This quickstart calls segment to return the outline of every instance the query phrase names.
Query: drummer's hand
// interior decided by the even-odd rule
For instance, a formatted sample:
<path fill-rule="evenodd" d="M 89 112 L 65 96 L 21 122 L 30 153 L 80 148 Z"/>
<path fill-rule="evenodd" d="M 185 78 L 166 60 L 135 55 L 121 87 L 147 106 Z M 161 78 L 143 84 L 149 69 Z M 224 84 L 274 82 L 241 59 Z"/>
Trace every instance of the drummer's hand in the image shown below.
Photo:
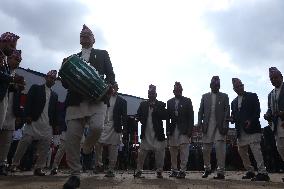
<path fill-rule="evenodd" d="M 25 85 L 25 82 L 24 77 L 16 74 L 13 78 L 14 83 Z"/>
<path fill-rule="evenodd" d="M 32 122 L 32 118 L 31 117 L 27 117 L 26 119 L 26 123 L 30 125 Z"/>

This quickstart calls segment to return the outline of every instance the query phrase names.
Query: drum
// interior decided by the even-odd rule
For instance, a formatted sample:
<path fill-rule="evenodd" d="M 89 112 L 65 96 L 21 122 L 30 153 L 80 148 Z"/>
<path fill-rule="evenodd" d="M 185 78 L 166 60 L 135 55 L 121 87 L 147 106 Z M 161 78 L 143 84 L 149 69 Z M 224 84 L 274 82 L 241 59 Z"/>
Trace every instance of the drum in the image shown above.
<path fill-rule="evenodd" d="M 97 101 L 102 99 L 102 97 L 106 94 L 109 89 L 110 85 L 106 84 L 103 78 L 101 78 L 97 70 L 93 67 L 89 65 L 88 64 L 85 60 L 77 55 L 72 55 L 64 62 L 60 70 L 59 71 L 59 76 L 68 84 L 70 89 L 75 91 L 90 99 L 95 100 Z"/>

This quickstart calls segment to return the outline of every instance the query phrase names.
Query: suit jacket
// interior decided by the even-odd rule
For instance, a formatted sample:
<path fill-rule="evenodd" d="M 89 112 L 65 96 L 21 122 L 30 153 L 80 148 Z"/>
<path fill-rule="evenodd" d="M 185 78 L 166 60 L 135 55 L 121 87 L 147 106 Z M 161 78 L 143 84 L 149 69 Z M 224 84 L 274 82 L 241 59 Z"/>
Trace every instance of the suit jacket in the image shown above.
<path fill-rule="evenodd" d="M 10 71 L 7 65 L 3 65 L 1 66 L 0 67 L 0 100 L 1 102 L 4 98 L 8 90 L 10 82 L 12 82 L 13 79 L 11 75 L 10 76 Z"/>
<path fill-rule="evenodd" d="M 274 90 L 273 90 L 269 93 L 268 98 L 268 109 L 266 113 L 269 116 L 273 117 L 272 120 L 275 126 L 274 126 L 273 130 L 274 134 L 277 130 L 278 121 L 278 117 L 274 117 L 272 115 L 276 112 L 273 112 L 271 101 L 272 101 L 274 97 L 273 92 L 274 94 Z M 278 105 L 278 111 L 284 111 L 284 84 L 283 82 L 282 86 L 279 96 L 277 103 Z M 280 119 L 283 121 L 284 121 L 284 119 Z"/>
<path fill-rule="evenodd" d="M 238 139 L 240 136 L 241 127 L 247 134 L 261 133 L 261 127 L 259 119 L 260 117 L 260 105 L 258 97 L 256 93 L 246 92 L 245 92 L 243 96 L 242 102 L 240 110 L 238 108 L 238 97 L 237 97 L 232 101 L 231 106 L 232 112 L 231 114 L 233 118 L 233 123 L 235 123 L 237 134 Z M 247 128 L 245 127 L 245 123 L 248 119 L 251 123 L 251 125 Z"/>
<path fill-rule="evenodd" d="M 115 82 L 115 76 L 108 52 L 106 50 L 92 49 L 91 52 L 89 60 L 89 63 L 97 70 L 100 75 L 104 75 L 106 76 L 105 81 L 112 84 Z M 77 91 L 68 90 L 65 103 L 66 103 L 66 106 L 78 106 L 83 100 L 84 99 L 82 95 L 76 92 Z M 62 84 L 64 88 L 68 89 L 68 87 L 67 83 L 63 80 L 62 79 Z M 80 56 L 82 55 L 82 52 L 81 52 L 77 54 Z"/>
<path fill-rule="evenodd" d="M 13 97 L 13 112 L 15 117 L 21 117 L 21 119 L 24 115 L 23 116 L 24 111 L 23 113 L 23 109 L 20 108 L 20 104 L 21 94 L 22 96 L 21 92 L 14 92 Z"/>
<path fill-rule="evenodd" d="M 53 127 L 57 126 L 57 110 L 58 96 L 55 92 L 51 91 L 50 98 L 49 102 L 46 102 L 46 100 L 45 85 L 32 85 L 28 92 L 27 97 L 27 99 L 25 107 L 25 116 L 27 117 L 31 117 L 33 121 L 37 121 L 40 117 L 44 109 L 46 103 L 50 103 L 48 105 L 48 110 L 49 124 Z"/>
<path fill-rule="evenodd" d="M 218 92 L 216 95 L 215 113 L 216 121 L 216 125 L 220 133 L 224 135 L 227 134 L 229 126 L 229 122 L 225 119 L 230 117 L 230 111 L 229 100 L 228 95 L 224 93 Z M 202 124 L 202 129 L 203 133 L 207 133 L 211 113 L 211 109 L 212 99 L 210 91 L 209 93 L 204 94 L 202 97 L 198 114 L 198 125 Z"/>
<path fill-rule="evenodd" d="M 156 100 L 153 108 L 152 117 L 153 128 L 155 133 L 155 137 L 156 137 L 158 141 L 164 141 L 165 139 L 163 124 L 163 121 L 161 120 L 166 120 L 167 118 L 167 112 L 165 108 L 166 104 L 160 101 Z M 140 138 L 143 139 L 145 136 L 145 131 L 147 126 L 147 122 L 149 110 L 149 101 L 145 101 L 141 102 L 139 107 L 137 111 L 137 117 L 138 119 L 141 123 L 141 134 Z"/>
<path fill-rule="evenodd" d="M 194 125 L 194 113 L 192 103 L 190 98 L 187 98 L 182 96 L 180 99 L 178 106 L 178 116 L 175 115 L 175 97 L 167 101 L 168 118 L 166 123 L 167 135 L 171 136 L 173 133 L 177 124 L 180 134 L 191 136 L 193 127 Z"/>
<path fill-rule="evenodd" d="M 115 132 L 120 133 L 122 132 L 122 125 L 124 128 L 125 129 L 127 125 L 127 101 L 121 97 L 119 96 L 117 96 L 116 101 L 114 105 L 113 112 L 113 125 Z"/>

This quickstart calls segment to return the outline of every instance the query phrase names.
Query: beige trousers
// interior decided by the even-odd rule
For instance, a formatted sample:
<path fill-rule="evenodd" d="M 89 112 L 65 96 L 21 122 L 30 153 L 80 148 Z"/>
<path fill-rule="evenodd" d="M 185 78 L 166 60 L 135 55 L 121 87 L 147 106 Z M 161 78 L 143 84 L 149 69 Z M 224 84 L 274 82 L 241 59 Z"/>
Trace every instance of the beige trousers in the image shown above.
<path fill-rule="evenodd" d="M 74 175 L 79 175 L 80 173 L 81 168 L 80 159 L 80 144 L 84 129 L 85 125 L 88 124 L 89 126 L 89 130 L 88 135 L 87 135 L 83 144 L 83 153 L 86 154 L 90 154 L 92 151 L 94 146 L 97 142 L 101 134 L 103 127 L 106 111 L 97 111 L 99 112 L 91 116 L 86 118 L 81 118 L 67 121 L 67 128 L 65 145 L 67 162 L 69 166 L 71 169 L 71 173 Z"/>
<path fill-rule="evenodd" d="M 264 163 L 263 156 L 261 151 L 261 147 L 259 142 L 255 142 L 250 144 L 242 146 L 238 146 L 238 150 L 242 160 L 244 166 L 247 171 L 254 172 L 254 170 L 253 165 L 252 167 L 249 157 L 248 150 L 249 146 L 251 150 L 255 159 L 257 164 L 258 170 L 259 173 L 263 173 L 266 174 L 267 172 Z"/>
<path fill-rule="evenodd" d="M 155 155 L 155 163 L 157 168 L 157 172 L 161 172 L 163 171 L 164 161 L 165 154 L 165 150 L 164 148 L 162 149 L 156 150 L 154 151 Z M 140 149 L 138 151 L 138 156 L 137 169 L 138 171 L 142 171 L 143 169 L 143 165 L 146 157 L 149 151 L 150 150 Z"/>
<path fill-rule="evenodd" d="M 217 173 L 224 174 L 225 168 L 226 147 L 226 145 L 225 141 L 221 140 L 215 142 L 216 156 L 218 169 L 217 167 Z M 210 157 L 213 145 L 213 143 L 203 143 L 203 147 L 202 148 L 203 152 L 204 168 L 206 170 L 211 170 Z"/>
<path fill-rule="evenodd" d="M 276 137 L 276 141 L 277 149 L 283 161 L 284 161 L 284 137 Z"/>
<path fill-rule="evenodd" d="M 32 142 L 34 140 L 38 140 L 37 148 L 38 158 L 35 165 L 35 168 L 43 168 L 45 167 L 48 156 L 49 148 L 50 148 L 51 138 L 49 137 L 34 138 L 33 136 L 26 134 L 24 134 L 22 138 L 19 142 L 18 146 L 13 159 L 13 163 L 12 164 L 17 166 L 20 165 L 20 162 L 26 151 L 28 147 Z"/>
<path fill-rule="evenodd" d="M 58 168 L 63 157 L 65 153 L 65 142 L 64 140 L 60 140 L 60 144 L 57 151 L 55 156 L 54 159 L 53 163 L 52 168 Z"/>
<path fill-rule="evenodd" d="M 108 156 L 109 162 L 109 164 L 108 169 L 112 171 L 113 171 L 116 165 L 118 152 L 118 148 L 117 145 L 105 144 L 107 145 L 105 145 L 101 143 L 96 143 L 95 148 L 95 152 L 96 158 L 95 156 L 96 166 L 103 166 L 102 156 L 103 146 L 107 146 L 108 150 L 109 158 Z"/>
<path fill-rule="evenodd" d="M 187 167 L 186 167 L 187 165 L 189 153 L 189 144 L 187 143 L 176 146 L 171 146 L 169 147 L 171 156 L 171 169 L 173 170 L 177 170 L 177 162 L 178 150 L 180 150 L 180 162 L 181 160 L 180 166 L 180 170 L 182 171 L 186 171 Z"/>
<path fill-rule="evenodd" d="M 13 131 L 9 130 L 0 130 L 0 166 L 5 164 L 6 162 L 7 157 L 10 147 L 12 141 Z"/>

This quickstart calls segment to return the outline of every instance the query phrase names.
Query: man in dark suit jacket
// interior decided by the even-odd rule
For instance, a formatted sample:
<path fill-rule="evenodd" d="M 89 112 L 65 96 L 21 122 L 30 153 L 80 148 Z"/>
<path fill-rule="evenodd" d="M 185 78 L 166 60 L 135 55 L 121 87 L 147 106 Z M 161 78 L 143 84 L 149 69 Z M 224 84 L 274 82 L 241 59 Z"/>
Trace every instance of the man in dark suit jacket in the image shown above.
<path fill-rule="evenodd" d="M 108 156 L 109 162 L 108 169 L 105 176 L 108 177 L 115 177 L 114 170 L 116 164 L 118 152 L 118 147 L 122 142 L 122 132 L 127 130 L 126 126 L 127 122 L 127 101 L 118 95 L 117 90 L 118 92 L 118 85 L 114 83 L 113 88 L 112 94 L 109 100 L 110 105 L 107 110 L 107 113 L 103 130 L 97 144 L 95 145 L 96 155 L 96 167 L 103 167 L 102 158 L 102 152 L 103 146 L 107 146 L 108 152 Z"/>
<path fill-rule="evenodd" d="M 10 146 L 12 142 L 12 138 L 13 132 L 15 129 L 15 125 L 17 124 L 21 124 L 22 120 L 22 110 L 20 107 L 20 100 L 21 92 L 24 88 L 24 86 L 20 86 L 13 84 L 12 86 L 10 83 L 9 87 L 9 91 L 6 96 L 8 100 L 7 105 L 6 115 L 1 129 L 0 130 L 0 175 L 7 175 L 6 165 L 6 161 Z M 21 61 L 21 51 L 19 50 L 14 50 L 11 56 L 8 57 L 7 60 L 9 67 L 13 72 L 18 67 Z"/>
<path fill-rule="evenodd" d="M 203 153 L 204 167 L 205 171 L 201 178 L 207 178 L 211 171 L 210 156 L 212 149 L 214 143 L 215 143 L 216 155 L 218 167 L 217 170 L 217 176 L 214 177 L 214 179 L 224 179 L 226 149 L 226 136 L 229 127 L 229 123 L 228 119 L 230 115 L 230 111 L 229 100 L 228 95 L 219 91 L 220 89 L 220 81 L 219 76 L 213 76 L 210 84 L 211 92 L 204 94 L 202 97 L 198 114 L 198 124 L 202 129 L 203 134 L 202 138 L 203 146 Z"/>
<path fill-rule="evenodd" d="M 37 161 L 35 165 L 34 175 L 40 176 L 44 176 L 45 172 L 41 169 L 45 167 L 50 144 L 52 139 L 52 129 L 57 126 L 57 109 L 58 97 L 56 93 L 51 90 L 51 88 L 55 83 L 57 71 L 53 70 L 48 72 L 45 78 L 46 81 L 44 85 L 32 85 L 27 95 L 27 100 L 25 106 L 25 114 L 27 123 L 25 127 L 23 132 L 23 136 L 18 145 L 13 161 L 13 168 L 16 169 L 20 165 L 20 161 L 29 145 L 31 144 L 33 140 L 38 140 L 38 157 Z"/>
<path fill-rule="evenodd" d="M 73 176 L 64 184 L 63 188 L 74 188 L 79 187 L 80 178 L 78 177 L 82 167 L 80 161 L 80 143 L 85 125 L 89 124 L 89 130 L 82 148 L 83 156 L 83 163 L 91 160 L 94 145 L 96 144 L 101 134 L 104 123 L 107 107 L 107 98 L 100 102 L 94 102 L 89 99 L 85 98 L 77 92 L 71 89 L 62 78 L 62 83 L 65 88 L 69 88 L 66 100 L 66 104 L 67 108 L 66 113 L 67 130 L 66 135 L 66 155 L 68 164 L 71 169 L 71 173 Z M 80 43 L 82 47 L 82 51 L 78 55 L 80 56 L 98 71 L 101 76 L 105 77 L 105 81 L 109 84 L 114 84 L 115 80 L 115 76 L 108 52 L 105 50 L 94 49 L 93 46 L 95 43 L 95 38 L 91 30 L 85 25 L 84 25 L 80 35 Z"/>
<path fill-rule="evenodd" d="M 24 80 L 25 79 L 21 76 L 16 75 L 14 76 L 11 75 L 11 69 L 14 69 L 7 62 L 7 56 L 11 56 L 15 50 L 16 49 L 17 41 L 20 37 L 10 32 L 4 32 L 0 37 L 0 131 L 2 128 L 2 126 L 4 122 L 7 110 L 8 102 L 8 97 L 7 93 L 10 83 L 18 83 L 22 84 Z"/>
<path fill-rule="evenodd" d="M 137 111 L 137 118 L 141 123 L 141 144 L 138 153 L 138 157 L 137 168 L 138 170 L 134 176 L 134 177 L 138 178 L 142 178 L 142 171 L 144 162 L 147 155 L 149 151 L 154 151 L 155 155 L 155 159 L 157 170 L 157 178 L 163 178 L 162 174 L 163 170 L 165 151 L 165 147 L 166 147 L 164 130 L 163 125 L 163 120 L 167 120 L 167 112 L 165 108 L 165 103 L 157 100 L 156 97 L 157 97 L 156 88 L 154 85 L 150 85 L 148 92 L 148 100 L 141 102 L 139 107 Z"/>
<path fill-rule="evenodd" d="M 268 98 L 268 109 L 264 117 L 269 123 L 269 124 L 272 128 L 273 133 L 274 133 L 277 146 L 277 149 L 283 161 L 284 159 L 284 92 L 283 77 L 281 72 L 275 67 L 271 67 L 269 70 L 269 74 L 270 80 L 272 84 L 275 88 L 269 93 Z M 283 180 L 284 182 L 284 177 Z"/>
<path fill-rule="evenodd" d="M 194 123 L 194 113 L 192 104 L 191 99 L 183 96 L 182 95 L 183 88 L 179 82 L 175 82 L 173 93 L 174 93 L 175 97 L 167 101 L 168 116 L 166 128 L 169 142 L 171 157 L 171 163 L 172 171 L 169 177 L 185 178 L 186 174 L 185 174 L 189 151 L 189 146 L 190 138 L 192 134 L 192 131 Z M 178 173 L 177 167 L 177 163 L 178 149 L 180 149 L 180 156 L 181 162 L 180 166 L 180 170 Z"/>
<path fill-rule="evenodd" d="M 244 86 L 240 79 L 234 77 L 232 80 L 234 90 L 238 96 L 232 101 L 231 105 L 232 113 L 231 112 L 232 119 L 232 123 L 234 123 L 237 131 L 238 145 L 239 153 L 242 159 L 245 168 L 247 172 L 241 179 L 252 179 L 252 181 L 269 181 L 269 177 L 265 167 L 262 153 L 260 144 L 261 140 L 261 126 L 259 121 L 260 113 L 260 105 L 257 94 L 245 91 Z M 255 177 L 254 169 L 250 161 L 248 153 L 249 146 L 257 163 L 258 173 Z"/>

